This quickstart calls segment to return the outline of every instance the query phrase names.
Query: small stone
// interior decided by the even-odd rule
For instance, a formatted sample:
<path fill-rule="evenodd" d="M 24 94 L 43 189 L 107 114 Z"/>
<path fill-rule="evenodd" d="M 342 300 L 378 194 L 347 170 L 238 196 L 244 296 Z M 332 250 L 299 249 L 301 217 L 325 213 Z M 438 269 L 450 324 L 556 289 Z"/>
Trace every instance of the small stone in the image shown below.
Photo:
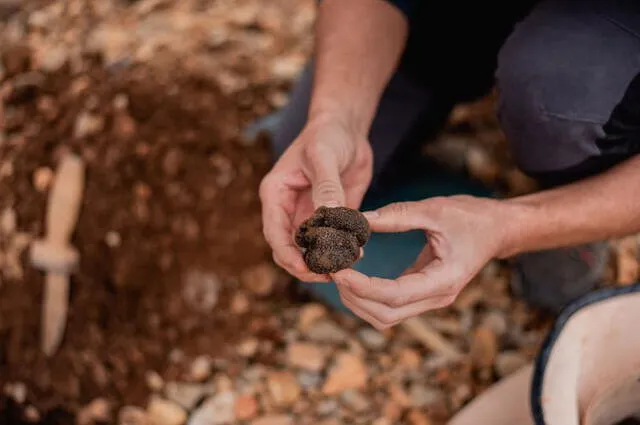
<path fill-rule="evenodd" d="M 506 351 L 498 354 L 495 365 L 496 371 L 499 377 L 503 378 L 517 371 L 524 366 L 527 362 L 526 357 L 520 353 L 516 351 Z"/>
<path fill-rule="evenodd" d="M 300 396 L 301 390 L 299 385 L 294 375 L 287 371 L 280 371 L 276 372 L 273 372 L 268 376 L 267 381 L 268 388 L 274 402 L 280 406 L 289 406 L 296 402 Z"/>
<path fill-rule="evenodd" d="M 239 315 L 245 314 L 249 311 L 250 305 L 247 295 L 241 292 L 237 292 L 233 297 L 230 304 L 230 309 L 232 313 Z"/>
<path fill-rule="evenodd" d="M 42 419 L 38 410 L 35 406 L 30 405 L 25 408 L 24 413 L 24 414 L 26 421 L 33 423 L 39 422 Z M 127 425 L 129 424 L 124 424 Z"/>
<path fill-rule="evenodd" d="M 27 388 L 25 384 L 21 382 L 11 383 L 5 384 L 4 389 L 4 393 L 8 396 L 12 398 L 16 403 L 21 404 L 25 404 L 27 397 Z"/>
<path fill-rule="evenodd" d="M 430 388 L 418 383 L 414 383 L 409 390 L 409 395 L 411 406 L 415 408 L 420 408 L 429 407 L 445 401 L 445 395 L 440 389 Z"/>
<path fill-rule="evenodd" d="M 211 359 L 207 356 L 198 356 L 192 363 L 190 367 L 190 378 L 196 381 L 203 381 L 211 375 L 212 369 L 212 364 Z"/>
<path fill-rule="evenodd" d="M 279 415 L 274 415 L 266 416 L 256 419 L 251 422 L 251 425 L 294 425 L 294 420 L 292 415 L 284 414 Z"/>
<path fill-rule="evenodd" d="M 74 136 L 79 139 L 92 136 L 102 131 L 104 127 L 104 118 L 100 116 L 95 115 L 85 111 L 80 113 L 77 118 L 74 129 Z"/>
<path fill-rule="evenodd" d="M 58 71 L 64 67 L 68 60 L 68 52 L 65 46 L 55 46 L 54 47 L 50 47 L 45 50 L 40 58 L 40 69 L 45 72 L 50 73 L 54 73 Z"/>
<path fill-rule="evenodd" d="M 211 313 L 218 302 L 221 283 L 218 277 L 214 274 L 196 270 L 187 273 L 183 289 L 183 295 L 186 302 L 195 310 L 201 313 Z"/>
<path fill-rule="evenodd" d="M 327 378 L 323 386 L 322 391 L 325 395 L 336 395 L 350 389 L 361 389 L 366 385 L 368 378 L 368 371 L 362 359 L 350 353 L 343 352 L 337 357 L 335 366 L 330 370 Z"/>
<path fill-rule="evenodd" d="M 411 406 L 411 401 L 410 397 L 403 386 L 396 382 L 391 382 L 388 387 L 388 391 L 390 399 L 403 408 L 407 408 Z"/>
<path fill-rule="evenodd" d="M 464 405 L 472 396 L 472 390 L 469 384 L 465 383 L 458 386 L 450 395 L 450 402 L 451 408 L 455 411 Z"/>
<path fill-rule="evenodd" d="M 111 248 L 117 248 L 121 243 L 121 237 L 119 233 L 114 231 L 109 231 L 105 236 L 105 243 Z"/>
<path fill-rule="evenodd" d="M 287 360 L 289 365 L 295 367 L 311 371 L 318 372 L 325 368 L 326 360 L 326 356 L 322 349 L 317 345 L 306 343 L 292 343 L 287 348 Z"/>
<path fill-rule="evenodd" d="M 248 395 L 244 395 L 237 398 L 235 404 L 235 415 L 237 420 L 249 420 L 254 419 L 258 412 L 258 403 L 254 396 Z"/>
<path fill-rule="evenodd" d="M 118 417 L 118 425 L 153 425 L 150 420 L 145 410 L 139 407 L 135 406 L 125 406 L 120 409 Z"/>
<path fill-rule="evenodd" d="M 181 169 L 183 162 L 183 155 L 181 151 L 176 148 L 171 148 L 166 154 L 163 160 L 162 166 L 165 173 L 168 177 L 173 177 L 177 176 Z"/>
<path fill-rule="evenodd" d="M 220 393 L 227 392 L 232 392 L 234 387 L 233 382 L 226 374 L 221 373 L 216 375 L 213 381 L 214 385 L 216 391 Z"/>
<path fill-rule="evenodd" d="M 129 115 L 125 113 L 119 113 L 114 116 L 113 130 L 115 134 L 120 137 L 124 139 L 128 139 L 132 137 L 136 132 L 137 128 L 137 124 L 135 120 Z"/>
<path fill-rule="evenodd" d="M 374 329 L 368 328 L 363 328 L 358 331 L 358 335 L 360 339 L 366 348 L 372 350 L 377 351 L 382 349 L 386 346 L 387 342 L 385 336 L 380 332 Z"/>
<path fill-rule="evenodd" d="M 305 332 L 313 325 L 318 321 L 323 318 L 327 316 L 327 311 L 325 307 L 320 304 L 315 303 L 307 304 L 301 308 L 299 317 L 298 322 L 298 328 L 300 331 Z"/>
<path fill-rule="evenodd" d="M 247 358 L 253 357 L 256 353 L 258 349 L 259 345 L 259 340 L 254 337 L 249 337 L 242 341 L 237 347 L 237 353 L 241 356 Z"/>
<path fill-rule="evenodd" d="M 180 382 L 170 382 L 166 384 L 165 390 L 165 394 L 168 399 L 180 405 L 187 410 L 193 409 L 198 402 L 203 399 L 207 391 L 206 387 L 201 384 Z"/>
<path fill-rule="evenodd" d="M 277 270 L 269 263 L 264 263 L 246 270 L 241 275 L 240 279 L 243 286 L 252 293 L 259 296 L 266 296 L 272 293 L 277 279 Z"/>
<path fill-rule="evenodd" d="M 17 226 L 17 217 L 16 213 L 14 209 L 10 207 L 6 207 L 2 212 L 0 216 L 0 233 L 9 236 L 13 234 L 16 230 Z"/>
<path fill-rule="evenodd" d="M 235 412 L 236 401 L 235 396 L 232 392 L 226 391 L 211 397 L 204 402 L 198 409 L 194 411 L 189 420 L 189 425 L 223 425 L 235 423 L 236 419 Z"/>
<path fill-rule="evenodd" d="M 507 332 L 508 328 L 508 324 L 507 319 L 504 313 L 500 311 L 496 310 L 497 311 L 492 311 L 486 314 L 482 320 L 481 326 L 485 327 L 492 330 L 497 336 L 502 336 Z"/>
<path fill-rule="evenodd" d="M 40 167 L 34 172 L 33 177 L 33 186 L 37 191 L 42 193 L 48 190 L 49 187 L 54 178 L 54 174 L 51 168 L 47 167 Z"/>
<path fill-rule="evenodd" d="M 369 399 L 365 395 L 358 391 L 352 390 L 347 390 L 341 394 L 341 400 L 344 406 L 356 413 L 361 413 L 371 409 Z"/>
<path fill-rule="evenodd" d="M 298 381 L 302 388 L 306 389 L 306 390 L 319 388 L 322 383 L 322 378 L 320 374 L 312 372 L 306 371 L 301 371 L 298 375 Z"/>
<path fill-rule="evenodd" d="M 473 334 L 470 353 L 472 362 L 476 367 L 483 368 L 487 368 L 492 366 L 496 358 L 498 349 L 497 336 L 492 330 L 486 327 L 480 326 L 475 331 Z"/>
<path fill-rule="evenodd" d="M 416 350 L 409 348 L 403 348 L 398 355 L 397 364 L 401 369 L 408 370 L 416 370 L 420 368 L 422 359 L 420 355 Z"/>
<path fill-rule="evenodd" d="M 403 408 L 399 404 L 392 400 L 388 400 L 384 405 L 382 409 L 382 414 L 384 418 L 388 420 L 392 423 L 397 423 L 401 417 L 403 412 Z"/>
<path fill-rule="evenodd" d="M 411 409 L 407 414 L 407 421 L 409 425 L 431 425 L 432 423 L 423 413 L 416 409 Z"/>
<path fill-rule="evenodd" d="M 181 406 L 176 403 L 156 396 L 152 396 L 147 407 L 147 414 L 151 422 L 155 425 L 183 425 L 187 419 L 187 413 Z"/>
<path fill-rule="evenodd" d="M 324 400 L 319 403 L 316 409 L 316 413 L 321 416 L 326 416 L 331 415 L 338 410 L 339 406 L 336 400 L 330 399 L 328 400 Z"/>
<path fill-rule="evenodd" d="M 123 93 L 118 93 L 120 94 L 115 95 L 113 99 L 112 104 L 115 110 L 120 111 L 126 111 L 129 105 L 129 98 L 127 94 Z"/>
<path fill-rule="evenodd" d="M 311 326 L 306 333 L 306 337 L 314 342 L 323 343 L 331 343 L 336 344 L 345 343 L 349 338 L 346 332 L 332 321 L 328 320 L 322 320 Z"/>
<path fill-rule="evenodd" d="M 112 411 L 112 405 L 106 400 L 102 398 L 97 398 L 81 409 L 78 413 L 76 418 L 78 425 L 88 425 L 98 423 L 108 423 L 111 421 Z"/>

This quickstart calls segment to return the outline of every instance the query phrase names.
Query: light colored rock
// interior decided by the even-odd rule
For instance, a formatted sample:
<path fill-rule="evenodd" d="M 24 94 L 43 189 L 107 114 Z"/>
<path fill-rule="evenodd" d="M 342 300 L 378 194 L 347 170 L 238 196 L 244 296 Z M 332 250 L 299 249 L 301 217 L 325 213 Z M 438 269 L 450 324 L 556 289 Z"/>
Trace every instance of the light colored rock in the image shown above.
<path fill-rule="evenodd" d="M 250 395 L 243 395 L 236 398 L 235 406 L 234 410 L 236 419 L 241 421 L 248 420 L 255 418 L 259 410 L 259 406 L 256 398 Z"/>
<path fill-rule="evenodd" d="M 274 266 L 269 263 L 263 263 L 259 265 L 245 270 L 241 275 L 240 279 L 243 286 L 245 288 L 252 293 L 259 296 L 266 296 L 272 293 L 277 279 L 277 272 Z"/>
<path fill-rule="evenodd" d="M 488 313 L 483 317 L 481 325 L 482 326 L 492 330 L 497 336 L 502 336 L 507 332 L 508 328 L 508 322 L 505 313 L 499 310 L 495 310 Z"/>
<path fill-rule="evenodd" d="M 358 335 L 363 344 L 367 349 L 374 350 L 381 350 L 386 346 L 387 342 L 386 337 L 380 332 L 374 329 L 370 328 L 363 328 L 358 331 Z"/>
<path fill-rule="evenodd" d="M 111 248 L 117 248 L 121 243 L 121 237 L 119 233 L 114 231 L 109 231 L 105 236 L 105 243 Z"/>
<path fill-rule="evenodd" d="M 155 396 L 151 396 L 150 400 L 147 407 L 147 414 L 150 421 L 155 425 L 183 425 L 187 419 L 187 412 L 178 404 L 172 401 Z"/>
<path fill-rule="evenodd" d="M 195 310 L 201 313 L 211 313 L 219 301 L 219 294 L 221 286 L 221 281 L 215 274 L 197 270 L 191 270 L 186 275 L 184 280 L 183 295 L 186 302 Z"/>
<path fill-rule="evenodd" d="M 233 297 L 230 304 L 230 309 L 232 313 L 239 315 L 247 313 L 249 311 L 250 305 L 247 295 L 241 292 L 237 292 Z"/>
<path fill-rule="evenodd" d="M 368 380 L 368 371 L 366 366 L 361 358 L 350 353 L 344 352 L 339 354 L 334 365 L 329 372 L 328 376 L 323 386 L 322 391 L 325 395 L 336 395 L 350 389 L 362 389 L 366 384 Z"/>
<path fill-rule="evenodd" d="M 17 226 L 17 217 L 16 213 L 14 209 L 10 207 L 6 207 L 0 215 L 0 233 L 4 235 L 9 236 L 13 234 L 16 230 Z"/>
<path fill-rule="evenodd" d="M 54 173 L 52 169 L 48 167 L 40 167 L 33 173 L 33 185 L 37 191 L 42 193 L 48 190 L 52 181 L 54 177 Z"/>
<path fill-rule="evenodd" d="M 198 402 L 203 399 L 207 392 L 207 389 L 205 385 L 198 383 L 176 382 L 168 382 L 165 387 L 165 396 L 170 400 L 182 406 L 184 409 L 189 410 L 193 409 Z"/>
<path fill-rule="evenodd" d="M 125 406 L 120 409 L 118 417 L 118 425 L 153 425 L 150 420 L 145 410 L 139 407 L 135 406 Z"/>
<path fill-rule="evenodd" d="M 9 383 L 5 384 L 4 389 L 4 393 L 8 396 L 12 398 L 15 402 L 19 404 L 23 404 L 26 402 L 27 394 L 27 388 L 25 384 L 21 382 L 15 382 L 13 383 Z"/>
<path fill-rule="evenodd" d="M 345 343 L 348 339 L 348 334 L 336 324 L 329 320 L 323 320 L 317 322 L 308 329 L 306 333 L 307 338 L 315 342 L 336 344 Z"/>
<path fill-rule="evenodd" d="M 506 351 L 498 354 L 495 365 L 496 371 L 499 377 L 503 378 L 515 372 L 524 366 L 527 362 L 526 357 L 520 353 L 516 351 Z"/>
<path fill-rule="evenodd" d="M 211 359 L 207 356 L 199 356 L 191 363 L 189 374 L 191 379 L 198 381 L 202 381 L 206 379 L 211 375 L 212 369 L 212 363 Z"/>
<path fill-rule="evenodd" d="M 60 70 L 68 62 L 69 53 L 66 47 L 62 45 L 50 47 L 43 51 L 39 60 L 39 64 L 42 71 L 50 73 L 54 73 Z"/>
<path fill-rule="evenodd" d="M 41 420 L 41 416 L 38 410 L 35 406 L 30 405 L 25 408 L 24 413 L 25 418 L 28 422 L 35 423 L 40 421 Z M 126 425 L 130 425 L 128 424 L 123 424 Z M 129 424 L 132 425 L 136 425 L 134 424 Z"/>
<path fill-rule="evenodd" d="M 76 420 L 78 425 L 89 425 L 97 423 L 110 423 L 112 419 L 112 410 L 113 406 L 105 399 L 101 398 L 97 398 L 81 409 L 77 414 Z"/>
<path fill-rule="evenodd" d="M 267 384 L 271 396 L 275 404 L 279 406 L 290 406 L 297 401 L 300 395 L 301 391 L 300 387 L 295 377 L 291 372 L 284 371 L 271 372 L 267 378 Z"/>
<path fill-rule="evenodd" d="M 319 388 L 322 383 L 322 376 L 318 373 L 306 371 L 301 371 L 298 375 L 298 381 L 302 388 L 309 390 L 310 389 L 315 389 Z"/>
<path fill-rule="evenodd" d="M 101 116 L 95 115 L 85 111 L 82 111 L 78 116 L 75 123 L 74 132 L 74 136 L 79 139 L 92 136 L 100 132 L 104 129 L 104 118 Z"/>
<path fill-rule="evenodd" d="M 332 415 L 339 409 L 339 405 L 337 401 L 333 399 L 328 399 L 320 401 L 316 408 L 316 413 L 320 416 L 327 416 Z"/>
<path fill-rule="evenodd" d="M 326 356 L 323 350 L 318 346 L 314 344 L 304 343 L 293 343 L 287 346 L 287 361 L 290 366 L 316 372 L 322 371 L 326 364 Z"/>
<path fill-rule="evenodd" d="M 326 317 L 327 313 L 327 309 L 323 305 L 315 303 L 310 303 L 303 306 L 300 310 L 297 327 L 301 332 L 305 332 L 313 325 L 322 318 Z"/>
<path fill-rule="evenodd" d="M 487 368 L 492 366 L 496 358 L 498 350 L 497 341 L 497 337 L 493 330 L 483 326 L 480 326 L 474 331 L 471 346 L 471 358 L 472 362 L 476 367 Z"/>
<path fill-rule="evenodd" d="M 411 409 L 407 414 L 407 421 L 409 425 L 431 425 L 432 423 L 426 415 L 417 409 Z"/>
<path fill-rule="evenodd" d="M 412 407 L 421 408 L 432 406 L 445 401 L 445 394 L 440 390 L 436 388 L 431 388 L 419 383 L 414 383 L 409 390 L 409 396 Z"/>
<path fill-rule="evenodd" d="M 256 353 L 258 349 L 259 345 L 259 340 L 254 337 L 249 337 L 239 343 L 236 349 L 237 353 L 241 356 L 247 358 L 253 357 Z"/>
<path fill-rule="evenodd" d="M 340 397 L 342 404 L 349 409 L 357 413 L 361 413 L 371 409 L 371 405 L 369 400 L 367 396 L 360 392 L 355 390 L 347 390 L 342 393 Z"/>
<path fill-rule="evenodd" d="M 294 425 L 294 419 L 292 415 L 284 414 L 280 414 L 276 415 L 272 415 L 266 416 L 256 419 L 251 422 L 251 425 Z"/>
<path fill-rule="evenodd" d="M 236 420 L 235 411 L 235 407 L 236 399 L 234 393 L 227 391 L 215 395 L 206 400 L 190 417 L 188 425 L 227 425 L 234 424 Z"/>

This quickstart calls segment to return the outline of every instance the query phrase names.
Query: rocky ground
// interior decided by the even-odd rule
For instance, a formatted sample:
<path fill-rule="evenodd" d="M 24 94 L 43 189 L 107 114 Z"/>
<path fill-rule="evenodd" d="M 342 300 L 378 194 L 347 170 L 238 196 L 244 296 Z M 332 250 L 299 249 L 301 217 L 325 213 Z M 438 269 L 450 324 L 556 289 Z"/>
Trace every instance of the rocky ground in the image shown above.
<path fill-rule="evenodd" d="M 257 187 L 270 162 L 266 139 L 242 137 L 247 124 L 285 104 L 289 85 L 311 52 L 315 2 L 288 0 L 108 0 L 0 1 L 1 27 L 0 250 L 0 423 L 41 423 L 194 425 L 391 424 L 424 425 L 442 424 L 471 398 L 533 358 L 551 319 L 528 309 L 509 294 L 507 264 L 490 263 L 450 308 L 425 315 L 412 330 L 397 328 L 381 333 L 351 317 L 332 312 L 292 291 L 287 277 L 275 268 L 262 238 Z M 39 344 L 44 275 L 29 263 L 28 246 L 45 232 L 45 209 L 58 158 L 70 151 L 79 154 L 88 166 L 82 209 L 73 243 L 82 257 L 72 281 L 68 321 L 62 345 L 51 358 L 42 355 Z M 511 165 L 488 98 L 474 105 L 460 105 L 451 116 L 451 129 L 425 151 L 457 169 L 464 169 L 507 196 L 532 190 L 531 184 Z M 608 282 L 627 285 L 638 277 L 637 239 L 615 241 Z"/>

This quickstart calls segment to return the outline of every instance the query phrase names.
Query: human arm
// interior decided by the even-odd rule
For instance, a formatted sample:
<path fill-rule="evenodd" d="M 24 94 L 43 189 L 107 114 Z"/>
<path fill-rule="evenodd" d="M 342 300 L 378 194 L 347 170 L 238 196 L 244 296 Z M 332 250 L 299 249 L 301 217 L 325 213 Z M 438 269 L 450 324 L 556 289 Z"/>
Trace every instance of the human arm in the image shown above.
<path fill-rule="evenodd" d="M 496 258 L 507 258 L 520 253 L 544 249 L 558 248 L 632 234 L 640 231 L 640 196 L 633 192 L 640 183 L 640 156 L 636 156 L 601 174 L 566 186 L 506 200 L 500 200 L 463 196 L 433 198 L 418 202 L 391 204 L 369 215 L 372 229 L 379 232 L 397 232 L 419 229 L 426 231 L 429 242 L 413 267 L 398 279 L 390 280 L 366 276 L 353 270 L 344 270 L 334 275 L 343 300 L 354 312 L 378 328 L 387 328 L 409 317 L 451 304 L 458 294 L 489 260 Z"/>
<path fill-rule="evenodd" d="M 372 163 L 372 151 L 366 139 L 379 99 L 395 68 L 403 50 L 407 32 L 406 18 L 397 8 L 383 0 L 325 0 L 320 4 L 317 24 L 313 87 L 308 120 L 302 132 L 282 156 L 263 180 L 260 189 L 263 211 L 263 228 L 266 240 L 272 248 L 275 262 L 297 278 L 307 281 L 329 281 L 328 277 L 313 274 L 308 270 L 293 240 L 294 229 L 320 205 L 346 205 L 357 209 L 371 181 Z"/>

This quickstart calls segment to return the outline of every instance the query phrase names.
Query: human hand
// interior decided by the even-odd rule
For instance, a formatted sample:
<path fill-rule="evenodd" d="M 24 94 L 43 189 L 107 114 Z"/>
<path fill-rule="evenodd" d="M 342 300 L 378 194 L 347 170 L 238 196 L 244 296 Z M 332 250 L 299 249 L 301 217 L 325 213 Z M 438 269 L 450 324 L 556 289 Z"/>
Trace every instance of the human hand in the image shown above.
<path fill-rule="evenodd" d="M 312 273 L 305 264 L 300 251 L 294 241 L 294 233 L 298 226 L 320 206 L 346 206 L 357 210 L 371 181 L 373 156 L 368 141 L 349 128 L 345 123 L 335 119 L 323 117 L 310 121 L 300 135 L 281 157 L 263 180 L 260 187 L 260 196 L 262 204 L 263 230 L 266 239 L 273 251 L 274 262 L 298 279 L 309 282 L 327 282 L 331 280 L 328 276 Z"/>
<path fill-rule="evenodd" d="M 343 303 L 360 317 L 379 329 L 389 328 L 409 317 L 431 310 L 448 306 L 454 301 L 459 293 L 487 262 L 496 257 L 502 257 L 507 245 L 509 230 L 510 207 L 502 201 L 468 196 L 454 196 L 429 199 L 417 202 L 408 202 L 391 204 L 373 212 L 365 213 L 374 232 L 402 232 L 417 229 L 426 231 L 428 242 L 414 264 L 398 278 L 393 280 L 367 276 L 352 269 L 342 270 L 332 276 L 337 284 Z"/>

